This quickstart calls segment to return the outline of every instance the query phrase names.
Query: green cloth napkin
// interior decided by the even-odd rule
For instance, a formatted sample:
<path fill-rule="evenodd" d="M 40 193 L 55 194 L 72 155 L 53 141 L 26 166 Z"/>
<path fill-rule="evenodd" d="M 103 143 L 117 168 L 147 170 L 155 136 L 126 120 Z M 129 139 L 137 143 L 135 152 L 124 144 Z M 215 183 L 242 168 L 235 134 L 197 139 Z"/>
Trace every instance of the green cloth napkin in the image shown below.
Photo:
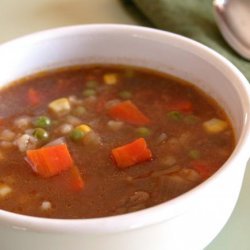
<path fill-rule="evenodd" d="M 137 7 L 151 22 L 155 27 L 172 32 L 180 34 L 193 39 L 202 43 L 215 50 L 228 59 L 244 74 L 250 82 L 250 63 L 236 54 L 228 45 L 224 40 L 217 27 L 214 19 L 212 7 L 212 0 L 131 0 L 126 3 L 133 2 Z"/>

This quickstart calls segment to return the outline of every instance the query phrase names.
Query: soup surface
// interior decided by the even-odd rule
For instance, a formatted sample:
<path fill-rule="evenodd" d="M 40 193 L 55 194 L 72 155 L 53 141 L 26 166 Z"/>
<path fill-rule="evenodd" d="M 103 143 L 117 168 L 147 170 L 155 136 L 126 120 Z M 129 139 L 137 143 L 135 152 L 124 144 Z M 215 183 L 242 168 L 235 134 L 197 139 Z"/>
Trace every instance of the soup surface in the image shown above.
<path fill-rule="evenodd" d="M 124 66 L 105 65 L 88 65 L 41 73 L 18 81 L 1 90 L 0 97 L 0 209 L 28 215 L 53 218 L 90 218 L 115 215 L 140 210 L 169 200 L 193 188 L 213 174 L 228 159 L 235 145 L 234 134 L 230 123 L 224 112 L 215 101 L 190 84 L 160 73 L 143 69 Z"/>

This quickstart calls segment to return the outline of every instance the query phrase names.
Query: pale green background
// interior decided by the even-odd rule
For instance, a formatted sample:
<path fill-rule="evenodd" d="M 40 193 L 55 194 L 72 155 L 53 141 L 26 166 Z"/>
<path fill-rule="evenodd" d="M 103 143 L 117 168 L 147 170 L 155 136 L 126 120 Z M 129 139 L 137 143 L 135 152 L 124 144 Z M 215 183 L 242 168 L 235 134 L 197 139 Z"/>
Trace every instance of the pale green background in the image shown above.
<path fill-rule="evenodd" d="M 22 35 L 41 30 L 60 26 L 89 23 L 120 23 L 129 24 L 148 25 L 142 16 L 138 16 L 132 9 L 126 7 L 118 0 L 0 0 L 0 43 L 4 42 Z M 236 207 L 229 221 L 222 231 L 217 237 L 205 250 L 250 250 L 250 199 L 248 194 L 250 187 L 250 171 L 247 169 L 241 193 Z M 0 241 L 1 243 L 1 234 Z"/>

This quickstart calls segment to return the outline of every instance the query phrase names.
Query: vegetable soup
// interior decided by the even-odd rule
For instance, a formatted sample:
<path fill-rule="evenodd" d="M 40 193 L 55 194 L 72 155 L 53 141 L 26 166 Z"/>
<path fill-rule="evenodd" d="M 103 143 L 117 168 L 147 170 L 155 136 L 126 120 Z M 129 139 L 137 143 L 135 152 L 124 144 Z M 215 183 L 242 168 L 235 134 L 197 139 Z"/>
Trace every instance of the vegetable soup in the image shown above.
<path fill-rule="evenodd" d="M 227 116 L 214 100 L 189 83 L 161 73 L 136 67 L 108 65 L 86 65 L 43 72 L 20 80 L 0 90 L 0 209 L 27 215 L 52 218 L 92 218 L 116 215 L 136 211 L 162 203 L 186 192 L 205 180 L 221 167 L 231 154 L 235 145 L 234 132 Z"/>

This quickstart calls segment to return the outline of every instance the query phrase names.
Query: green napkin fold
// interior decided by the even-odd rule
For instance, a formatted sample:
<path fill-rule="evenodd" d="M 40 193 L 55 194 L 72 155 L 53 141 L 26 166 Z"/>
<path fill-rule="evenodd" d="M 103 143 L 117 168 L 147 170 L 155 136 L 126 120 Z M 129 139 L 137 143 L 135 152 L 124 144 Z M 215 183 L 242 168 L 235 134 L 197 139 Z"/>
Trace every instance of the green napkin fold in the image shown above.
<path fill-rule="evenodd" d="M 131 0 L 125 2 L 133 2 L 137 7 L 150 21 L 155 27 L 161 29 L 180 34 L 193 39 L 204 44 L 220 53 L 232 62 L 246 77 L 250 82 L 250 63 L 236 54 L 225 41 L 220 33 L 219 29 L 218 29 L 214 19 L 212 7 L 212 0 Z"/>

